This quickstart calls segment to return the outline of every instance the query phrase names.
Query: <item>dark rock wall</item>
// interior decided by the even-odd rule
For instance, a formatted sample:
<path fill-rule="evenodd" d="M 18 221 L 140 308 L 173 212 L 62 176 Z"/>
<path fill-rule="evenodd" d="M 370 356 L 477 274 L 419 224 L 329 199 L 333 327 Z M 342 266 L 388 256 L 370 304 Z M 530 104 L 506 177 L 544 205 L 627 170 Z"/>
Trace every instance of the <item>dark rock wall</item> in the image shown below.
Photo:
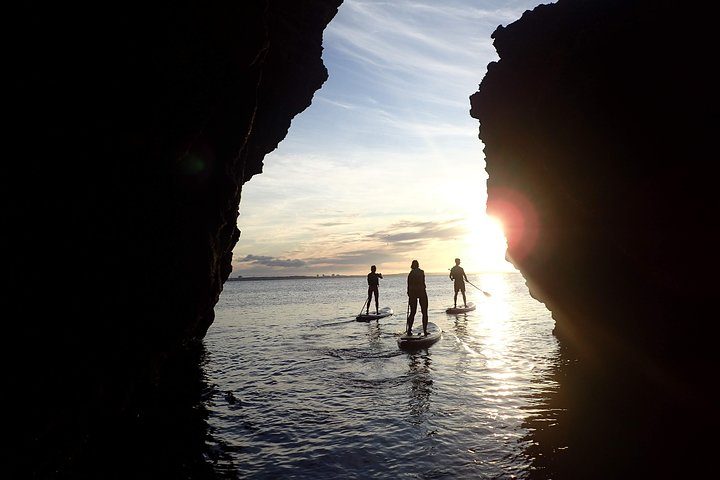
<path fill-rule="evenodd" d="M 163 367 L 202 338 L 213 320 L 213 308 L 230 271 L 231 250 L 240 236 L 236 224 L 242 184 L 262 169 L 262 159 L 285 137 L 292 118 L 308 106 L 328 74 L 321 61 L 322 33 L 342 0 L 265 0 L 206 2 L 190 0 L 179 2 L 28 3 L 9 7 L 5 15 L 10 39 L 6 61 L 9 98 L 5 114 L 11 125 L 6 160 L 5 217 L 10 223 L 7 250 L 11 286 L 5 291 L 11 339 L 18 342 L 11 379 L 18 394 L 17 415 L 25 455 L 19 457 L 25 469 L 41 476 L 53 471 L 72 472 L 103 435 L 109 436 L 141 414 L 143 400 L 168 374 Z"/>
<path fill-rule="evenodd" d="M 707 445 L 699 436 L 716 421 L 702 413 L 713 403 L 710 384 L 714 346 L 707 332 L 715 320 L 718 229 L 717 179 L 711 172 L 714 133 L 717 123 L 717 75 L 709 69 L 710 59 L 716 57 L 710 15 L 679 1 L 585 1 L 559 0 L 556 4 L 539 6 L 508 27 L 499 27 L 492 36 L 500 59 L 490 65 L 477 93 L 471 97 L 471 115 L 479 120 L 489 174 L 487 211 L 503 220 L 509 244 L 508 257 L 523 272 L 532 293 L 552 310 L 566 362 L 557 374 L 561 389 L 548 405 L 562 410 L 558 424 L 538 428 L 536 438 L 545 457 L 536 462 L 571 477 L 688 473 L 700 465 Z"/>

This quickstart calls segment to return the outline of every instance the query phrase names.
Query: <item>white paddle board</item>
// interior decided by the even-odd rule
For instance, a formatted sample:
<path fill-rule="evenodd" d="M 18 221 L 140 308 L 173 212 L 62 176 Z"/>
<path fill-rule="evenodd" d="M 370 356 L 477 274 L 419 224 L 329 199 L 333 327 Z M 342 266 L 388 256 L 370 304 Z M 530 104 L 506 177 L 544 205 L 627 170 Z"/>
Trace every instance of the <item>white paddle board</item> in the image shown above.
<path fill-rule="evenodd" d="M 376 320 L 387 317 L 393 315 L 393 310 L 389 307 L 383 307 L 377 312 L 379 313 L 361 314 L 357 315 L 356 321 L 360 321 L 367 322 L 372 320 Z"/>
<path fill-rule="evenodd" d="M 466 307 L 461 306 L 455 307 L 451 307 L 447 309 L 446 308 L 446 313 L 451 314 L 463 313 L 475 310 L 476 308 L 475 304 L 472 302 L 468 302 Z"/>

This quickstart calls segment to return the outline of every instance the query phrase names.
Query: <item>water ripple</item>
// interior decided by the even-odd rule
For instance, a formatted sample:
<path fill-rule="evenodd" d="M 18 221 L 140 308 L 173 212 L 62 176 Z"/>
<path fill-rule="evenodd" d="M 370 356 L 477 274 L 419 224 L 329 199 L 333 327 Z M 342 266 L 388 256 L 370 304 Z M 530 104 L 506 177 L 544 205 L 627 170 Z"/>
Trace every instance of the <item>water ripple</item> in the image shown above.
<path fill-rule="evenodd" d="M 216 310 L 216 321 L 205 339 L 208 356 L 204 370 L 213 387 L 205 396 L 210 416 L 208 421 L 217 444 L 213 446 L 213 461 L 220 476 L 234 472 L 242 478 L 489 478 L 528 477 L 532 468 L 526 423 L 554 422 L 559 412 L 542 408 L 543 398 L 557 388 L 549 377 L 558 359 L 557 343 L 552 335 L 553 322 L 545 308 L 528 296 L 522 277 L 514 274 L 470 278 L 475 283 L 493 291 L 492 299 L 475 299 L 478 309 L 465 315 L 443 314 L 450 295 L 445 277 L 427 277 L 432 319 L 446 332 L 442 340 L 429 349 L 411 353 L 398 350 L 394 336 L 404 328 L 404 314 L 368 323 L 354 321 L 364 291 L 355 280 L 346 278 L 271 282 L 233 282 L 227 285 Z M 404 277 L 386 277 L 381 288 L 381 302 L 400 312 L 404 311 Z M 258 298 L 280 298 L 269 318 L 266 307 Z"/>

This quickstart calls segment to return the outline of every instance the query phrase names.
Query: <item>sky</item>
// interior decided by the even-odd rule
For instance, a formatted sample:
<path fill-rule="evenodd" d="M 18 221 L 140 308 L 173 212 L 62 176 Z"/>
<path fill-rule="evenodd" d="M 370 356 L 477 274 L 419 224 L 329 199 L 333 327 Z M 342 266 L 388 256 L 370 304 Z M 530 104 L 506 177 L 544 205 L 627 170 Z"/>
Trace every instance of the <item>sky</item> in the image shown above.
<path fill-rule="evenodd" d="M 427 273 L 445 273 L 459 256 L 467 273 L 516 270 L 504 260 L 505 240 L 500 223 L 485 215 L 487 173 L 476 119 L 471 118 L 469 96 L 476 91 L 489 63 L 498 59 L 490 37 L 496 27 L 517 21 L 525 10 L 538 6 L 539 1 L 429 0 L 345 0 L 323 35 L 323 59 L 330 77 L 315 94 L 311 106 L 293 119 L 289 133 L 276 150 L 265 157 L 262 175 L 256 175 L 243 187 L 238 224 L 242 234 L 233 251 L 233 276 L 365 274 L 373 264 L 385 274 L 408 272 L 414 258 Z"/>

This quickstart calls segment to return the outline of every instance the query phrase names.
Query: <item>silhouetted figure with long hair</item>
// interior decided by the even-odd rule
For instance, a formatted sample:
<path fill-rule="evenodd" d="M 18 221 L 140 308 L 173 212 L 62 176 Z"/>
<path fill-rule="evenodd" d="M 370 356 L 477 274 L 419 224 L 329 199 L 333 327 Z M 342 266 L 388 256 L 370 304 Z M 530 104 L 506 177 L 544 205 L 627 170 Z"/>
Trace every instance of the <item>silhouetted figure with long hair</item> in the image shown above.
<path fill-rule="evenodd" d="M 451 280 L 454 280 L 454 307 L 457 308 L 457 301 L 458 291 L 462 292 L 462 295 L 464 306 L 467 307 L 465 281 L 469 281 L 463 269 L 460 265 L 461 260 L 459 258 L 455 258 L 455 266 L 451 268 L 449 276 Z"/>
<path fill-rule="evenodd" d="M 371 272 L 367 275 L 368 289 L 368 294 L 366 314 L 369 314 L 369 309 L 373 293 L 375 298 L 376 312 L 374 313 L 378 314 L 379 308 L 379 279 L 383 278 L 382 273 L 376 273 L 376 266 L 372 264 L 371 268 Z"/>
<path fill-rule="evenodd" d="M 409 306 L 410 310 L 407 322 L 407 334 L 411 335 L 412 326 L 414 321 L 414 317 L 417 310 L 417 302 L 419 301 L 422 313 L 423 331 L 425 335 L 428 335 L 427 331 L 428 317 L 428 299 L 426 291 L 425 278 L 424 271 L 419 268 L 419 261 L 413 260 L 411 264 L 411 269 L 407 279 L 407 294 L 409 298 Z"/>

